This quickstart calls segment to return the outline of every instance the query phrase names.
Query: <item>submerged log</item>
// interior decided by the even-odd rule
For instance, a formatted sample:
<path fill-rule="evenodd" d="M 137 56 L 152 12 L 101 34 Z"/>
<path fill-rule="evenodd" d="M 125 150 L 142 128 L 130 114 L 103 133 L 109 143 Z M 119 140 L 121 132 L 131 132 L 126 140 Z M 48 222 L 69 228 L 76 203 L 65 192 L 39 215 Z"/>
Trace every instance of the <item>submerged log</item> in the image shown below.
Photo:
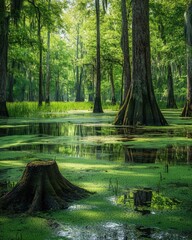
<path fill-rule="evenodd" d="M 28 163 L 26 167 L 22 177 L 16 186 L 12 190 L 2 197 L 0 199 L 0 210 L 4 211 L 15 212 L 13 213 L 22 212 L 27 212 L 31 213 L 37 211 L 42 211 L 63 209 L 67 208 L 69 203 L 75 200 L 78 200 L 87 196 L 91 193 L 86 190 L 71 184 L 67 179 L 62 176 L 55 161 L 39 161 L 41 160 Z"/>

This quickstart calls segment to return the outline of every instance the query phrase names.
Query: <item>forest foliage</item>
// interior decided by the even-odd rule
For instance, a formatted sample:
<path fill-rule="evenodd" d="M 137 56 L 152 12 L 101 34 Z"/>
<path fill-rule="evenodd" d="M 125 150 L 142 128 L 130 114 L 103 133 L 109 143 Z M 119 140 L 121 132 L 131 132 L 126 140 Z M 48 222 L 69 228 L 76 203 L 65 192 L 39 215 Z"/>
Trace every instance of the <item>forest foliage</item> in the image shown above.
<path fill-rule="evenodd" d="M 39 52 L 41 46 L 42 54 L 42 97 L 44 101 L 48 92 L 50 101 L 93 101 L 95 92 L 96 64 L 96 26 L 95 5 L 94 1 L 86 0 L 71 1 L 61 0 L 53 0 L 45 1 L 36 0 L 34 1 L 24 1 L 19 21 L 15 25 L 13 20 L 10 21 L 9 34 L 8 72 L 7 93 L 7 102 L 20 101 L 37 101 L 39 92 Z M 155 92 L 156 97 L 161 106 L 165 106 L 167 101 L 168 91 L 167 81 L 168 77 L 168 69 L 171 68 L 174 84 L 174 91 L 177 104 L 182 107 L 186 98 L 186 46 L 184 38 L 184 13 L 187 7 L 188 1 L 179 0 L 175 1 L 155 0 L 150 0 L 150 27 L 151 45 L 152 75 Z M 120 103 L 123 92 L 122 88 L 123 62 L 123 55 L 121 47 L 121 32 L 122 26 L 121 5 L 120 1 L 113 0 L 109 0 L 105 3 L 105 7 L 100 6 L 100 25 L 101 37 L 100 41 L 101 65 L 101 96 L 103 102 L 112 102 L 112 94 L 111 81 L 114 80 L 115 98 Z M 131 33 L 132 29 L 131 24 L 132 18 L 131 1 L 127 1 L 127 12 L 129 37 L 131 38 Z M 130 39 L 130 54 L 132 48 Z M 48 90 L 46 85 L 50 85 Z"/>

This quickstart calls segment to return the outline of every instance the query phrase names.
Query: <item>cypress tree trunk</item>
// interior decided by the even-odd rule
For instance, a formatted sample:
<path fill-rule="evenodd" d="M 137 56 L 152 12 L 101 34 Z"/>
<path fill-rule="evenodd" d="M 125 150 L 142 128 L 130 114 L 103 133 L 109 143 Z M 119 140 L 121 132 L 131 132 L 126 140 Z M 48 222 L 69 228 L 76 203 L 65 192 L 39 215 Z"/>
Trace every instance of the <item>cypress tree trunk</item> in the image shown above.
<path fill-rule="evenodd" d="M 29 101 L 34 101 L 34 85 L 33 87 L 34 77 L 33 78 L 32 74 L 30 69 L 28 74 L 29 82 Z"/>
<path fill-rule="evenodd" d="M 85 66 L 78 66 L 78 62 L 77 62 L 76 71 L 76 97 L 75 101 L 77 102 L 84 101 L 83 83 L 84 67 Z M 80 59 L 83 59 L 83 44 L 80 37 L 79 32 L 79 25 L 78 23 L 77 30 L 77 41 L 76 45 L 77 43 L 76 51 L 77 51 L 76 55 L 77 61 L 79 60 L 79 53 L 80 55 Z"/>
<path fill-rule="evenodd" d="M 79 72 L 79 67 L 78 63 L 79 59 L 79 44 L 80 40 L 79 29 L 79 22 L 77 25 L 77 34 L 76 38 L 77 36 L 76 45 L 76 61 L 77 59 L 76 68 L 76 73 L 75 71 L 76 77 L 76 97 L 75 101 L 78 102 L 79 102 L 81 97 L 80 96 L 80 88 L 79 77 L 80 79 Z"/>
<path fill-rule="evenodd" d="M 96 60 L 97 58 L 97 63 L 96 70 L 97 68 L 96 74 L 97 72 L 96 81 L 96 86 L 95 99 L 94 104 L 93 113 L 103 113 L 102 105 L 101 100 L 101 75 L 100 52 L 100 2 L 99 0 L 95 0 L 96 14 L 96 19 L 97 37 L 97 55 Z"/>
<path fill-rule="evenodd" d="M 50 77 L 51 79 L 50 72 L 50 39 L 51 35 L 49 26 L 48 25 L 47 40 L 47 49 L 46 64 L 46 97 L 45 101 L 47 105 L 48 104 L 49 106 L 50 102 Z M 48 9 L 50 12 L 50 8 L 51 0 L 49 0 L 48 3 Z"/>
<path fill-rule="evenodd" d="M 42 66 L 43 58 L 42 60 L 43 50 L 43 44 L 41 34 L 41 13 L 40 8 L 36 5 L 34 1 L 28 0 L 33 6 L 35 8 L 37 19 L 38 28 L 37 29 L 38 42 L 39 52 L 39 93 L 38 105 L 39 107 L 42 106 L 43 100 L 43 79 Z"/>
<path fill-rule="evenodd" d="M 168 90 L 167 102 L 167 106 L 165 107 L 170 108 L 177 108 L 177 107 L 174 95 L 173 79 L 171 66 L 172 65 L 168 64 L 168 74 L 167 78 Z"/>
<path fill-rule="evenodd" d="M 12 60 L 10 68 L 11 70 L 9 74 L 8 85 L 8 92 L 7 101 L 10 102 L 14 102 L 13 93 L 14 80 L 14 76 L 13 72 L 14 72 L 15 61 L 13 60 Z"/>
<path fill-rule="evenodd" d="M 191 46 L 187 46 L 187 100 L 183 109 L 181 116 L 184 117 L 192 117 L 192 48 Z"/>
<path fill-rule="evenodd" d="M 149 18 L 149 0 L 132 0 L 133 23 L 132 30 L 133 52 L 133 80 L 124 103 L 119 112 L 115 120 L 115 124 L 126 125 L 166 125 L 167 123 L 160 110 L 158 106 L 155 98 L 151 75 L 150 45 Z"/>
<path fill-rule="evenodd" d="M 60 86 L 59 82 L 60 74 L 58 71 L 56 80 L 55 85 L 55 101 L 59 101 L 59 94 L 60 96 L 59 91 Z"/>
<path fill-rule="evenodd" d="M 191 1 L 186 12 L 185 13 L 185 33 L 187 52 L 187 100 L 183 109 L 181 116 L 184 117 L 192 117 L 192 3 Z"/>
<path fill-rule="evenodd" d="M 112 95 L 111 100 L 111 104 L 114 105 L 116 104 L 115 89 L 114 81 L 113 72 L 113 66 L 111 63 L 109 71 L 109 76 L 111 84 L 111 93 Z"/>
<path fill-rule="evenodd" d="M 42 47 L 41 29 L 41 14 L 39 8 L 37 8 L 38 10 L 38 33 L 39 49 L 39 98 L 38 105 L 41 106 L 42 106 L 43 100 L 43 82 L 42 65 L 42 54 L 43 48 L 42 50 L 43 45 Z"/>
<path fill-rule="evenodd" d="M 128 26 L 127 11 L 126 0 L 121 0 L 121 4 L 122 20 L 122 36 L 121 45 L 123 53 L 123 59 L 124 57 L 123 65 L 124 91 L 124 95 L 123 100 L 125 100 L 126 96 L 130 86 L 131 82 L 131 69 L 130 62 L 129 45 L 129 41 Z"/>
<path fill-rule="evenodd" d="M 1 0 L 0 3 L 0 10 L 1 8 L 0 15 L 0 117 L 7 117 L 9 116 L 6 104 L 6 91 L 7 73 L 7 65 L 8 45 L 8 35 L 9 21 L 9 17 L 6 16 L 6 9 L 5 0 Z"/>

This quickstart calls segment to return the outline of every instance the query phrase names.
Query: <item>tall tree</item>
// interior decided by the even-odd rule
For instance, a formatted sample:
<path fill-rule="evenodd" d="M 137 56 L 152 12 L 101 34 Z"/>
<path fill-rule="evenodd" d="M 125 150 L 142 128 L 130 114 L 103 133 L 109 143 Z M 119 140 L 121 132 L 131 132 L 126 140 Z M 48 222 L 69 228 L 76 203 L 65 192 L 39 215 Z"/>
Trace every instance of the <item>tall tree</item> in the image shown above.
<path fill-rule="evenodd" d="M 37 21 L 38 26 L 37 29 L 38 42 L 39 54 L 39 94 L 38 105 L 41 106 L 42 106 L 43 98 L 43 75 L 42 64 L 43 58 L 42 60 L 43 52 L 43 48 L 41 32 L 42 24 L 42 15 L 40 7 L 36 4 L 35 0 L 28 0 L 33 6 L 35 9 Z"/>
<path fill-rule="evenodd" d="M 123 67 L 124 85 L 124 98 L 123 98 L 125 101 L 126 96 L 130 86 L 131 82 L 131 70 L 130 61 L 129 46 L 129 42 L 128 25 L 127 8 L 126 0 L 121 0 L 121 4 L 122 20 L 122 36 L 121 45 L 123 53 L 123 59 L 124 59 L 123 63 Z"/>
<path fill-rule="evenodd" d="M 17 18 L 18 20 L 20 10 L 21 10 L 23 0 L 11 0 L 9 5 L 6 0 L 1 0 L 0 3 L 0 107 L 0 117 L 7 117 L 9 116 L 6 104 L 6 94 L 7 74 L 7 67 L 8 47 L 8 41 L 9 21 L 12 16 L 16 22 Z M 6 9 L 10 7 L 11 5 L 11 9 Z M 10 12 L 10 14 L 7 13 Z"/>
<path fill-rule="evenodd" d="M 46 104 L 50 105 L 50 43 L 51 33 L 50 28 L 48 25 L 47 36 L 47 49 L 46 64 L 46 89 L 45 100 Z M 51 9 L 51 0 L 49 0 L 48 3 L 48 11 L 52 10 Z"/>
<path fill-rule="evenodd" d="M 109 67 L 109 76 L 111 84 L 111 96 L 112 94 L 111 99 L 111 104 L 114 105 L 116 104 L 115 89 L 114 82 L 114 78 L 113 74 L 114 76 L 113 71 L 113 65 L 112 63 Z"/>
<path fill-rule="evenodd" d="M 151 69 L 150 48 L 150 42 L 149 19 L 149 0 L 132 0 L 132 11 L 133 15 L 132 28 L 132 34 L 133 56 L 133 79 L 129 90 L 124 103 L 121 108 L 115 120 L 115 124 L 126 125 L 166 125 L 167 123 L 160 110 L 157 104 L 152 83 Z"/>
<path fill-rule="evenodd" d="M 186 117 L 191 117 L 192 115 L 192 3 L 191 1 L 186 12 L 185 13 L 185 33 L 187 49 L 187 100 L 183 109 L 181 116 Z"/>
<path fill-rule="evenodd" d="M 167 79 L 168 91 L 167 102 L 167 106 L 165 107 L 170 108 L 177 108 L 176 102 L 175 100 L 174 93 L 173 80 L 172 71 L 171 64 L 168 64 L 168 72 Z"/>
<path fill-rule="evenodd" d="M 75 71 L 76 79 L 76 96 L 75 100 L 76 102 L 83 101 L 84 97 L 83 96 L 83 88 L 82 90 L 83 77 L 84 68 L 81 63 L 81 67 L 79 63 L 83 58 L 83 45 L 82 38 L 80 34 L 80 24 L 78 21 L 77 27 L 77 31 L 76 48 L 76 73 Z"/>
<path fill-rule="evenodd" d="M 172 61 L 173 56 L 172 52 L 167 42 L 169 39 L 169 35 L 168 35 L 166 30 L 170 28 L 164 19 L 163 15 L 165 10 L 165 7 L 161 6 L 164 4 L 162 3 L 160 4 L 161 8 L 159 9 L 158 16 L 158 26 L 159 34 L 162 40 L 163 47 L 167 49 L 166 55 L 166 59 L 171 59 Z M 164 66 L 164 68 L 167 72 L 167 103 L 166 107 L 169 108 L 177 108 L 177 107 L 174 95 L 174 84 L 172 71 L 172 67 L 170 61 L 168 61 L 166 69 Z M 159 6 L 160 5 L 157 5 L 157 9 Z"/>
<path fill-rule="evenodd" d="M 103 112 L 101 100 L 101 67 L 100 50 L 100 2 L 99 0 L 95 0 L 96 16 L 96 22 L 97 40 L 97 45 L 96 50 L 97 48 L 96 65 L 96 87 L 95 98 L 93 112 L 96 113 L 101 113 Z"/>

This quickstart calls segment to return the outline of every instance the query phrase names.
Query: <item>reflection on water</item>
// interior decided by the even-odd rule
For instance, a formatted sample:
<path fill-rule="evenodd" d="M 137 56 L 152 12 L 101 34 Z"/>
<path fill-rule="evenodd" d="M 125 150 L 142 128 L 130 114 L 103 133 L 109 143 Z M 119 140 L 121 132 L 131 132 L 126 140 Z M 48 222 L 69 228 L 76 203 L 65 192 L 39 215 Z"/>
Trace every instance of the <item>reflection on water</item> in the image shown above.
<path fill-rule="evenodd" d="M 125 162 L 143 163 L 155 163 L 157 154 L 157 149 L 139 149 L 125 148 Z"/>
<path fill-rule="evenodd" d="M 96 125 L 95 123 L 89 124 L 73 124 L 68 122 L 62 123 L 58 122 L 46 123 L 39 122 L 41 123 L 30 123 L 23 125 L 17 125 L 14 127 L 0 128 L 0 133 L 1 137 L 12 136 L 17 136 L 18 140 L 22 140 L 22 136 L 32 135 L 37 137 L 35 141 L 29 140 L 23 144 L 8 148 L 11 150 L 22 150 L 66 155 L 75 157 L 92 158 L 101 159 L 111 161 L 117 161 L 129 163 L 145 163 L 166 162 L 167 164 L 172 163 L 191 163 L 192 159 L 192 146 L 175 146 L 170 145 L 165 148 L 139 148 L 139 144 L 137 148 L 131 147 L 131 141 L 129 146 L 129 140 L 132 140 L 140 134 L 146 134 L 143 129 L 129 128 L 124 129 L 122 128 L 117 128 L 111 125 Z M 147 133 L 149 137 L 160 133 L 156 132 Z M 169 131 L 167 135 L 174 135 L 173 131 Z M 123 145 L 122 142 L 126 142 L 126 145 Z"/>
<path fill-rule="evenodd" d="M 191 239 L 186 236 L 182 236 L 178 234 L 170 232 L 164 232 L 154 228 L 146 228 L 142 226 L 137 226 L 112 222 L 105 222 L 107 223 L 92 226 L 78 227 L 72 227 L 68 225 L 63 225 L 61 224 L 57 227 L 56 232 L 56 237 L 59 237 L 59 239 L 63 239 L 84 240 L 128 240 L 149 239 L 152 239 L 157 240 L 155 239 L 174 240 L 186 240 Z M 55 236 L 53 236 L 50 240 L 55 238 Z"/>

